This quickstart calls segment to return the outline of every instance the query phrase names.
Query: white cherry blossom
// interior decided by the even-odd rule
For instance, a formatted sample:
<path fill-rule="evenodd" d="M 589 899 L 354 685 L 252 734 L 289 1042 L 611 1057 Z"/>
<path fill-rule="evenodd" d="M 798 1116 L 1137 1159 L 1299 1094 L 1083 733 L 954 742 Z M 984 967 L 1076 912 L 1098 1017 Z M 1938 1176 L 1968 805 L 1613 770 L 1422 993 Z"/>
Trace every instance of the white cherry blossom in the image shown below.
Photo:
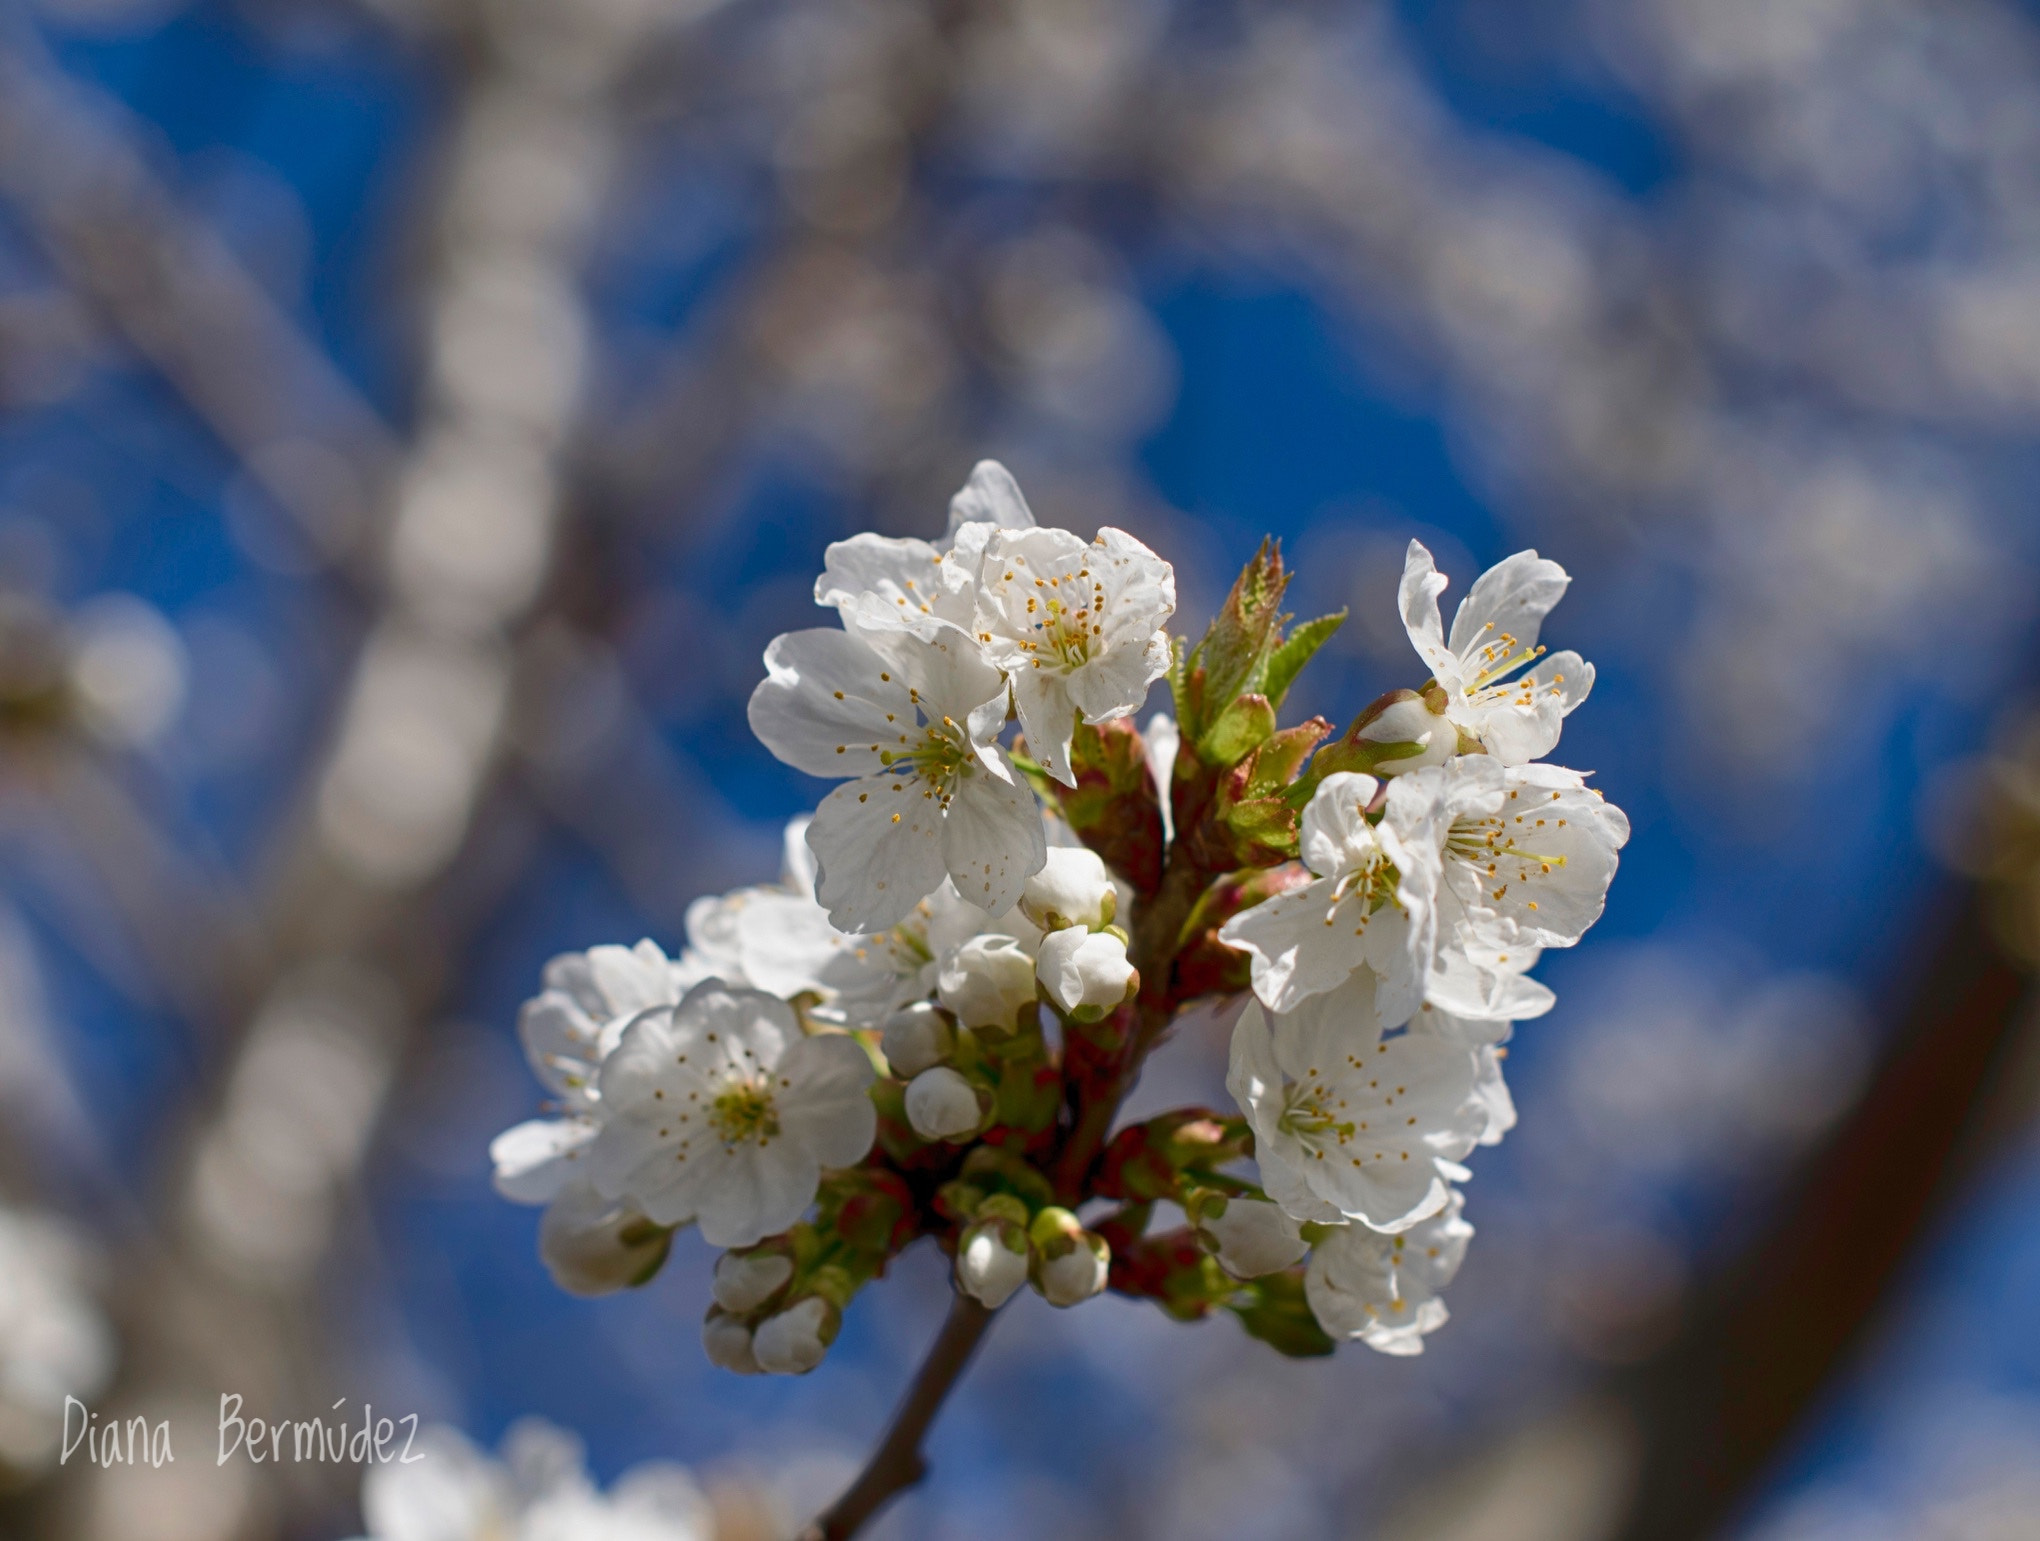
<path fill-rule="evenodd" d="M 583 1174 L 584 1156 L 599 1127 L 600 1110 L 597 1078 L 601 1061 L 616 1045 L 630 1021 L 640 1012 L 680 1000 L 685 970 L 648 939 L 632 947 L 605 945 L 552 958 L 543 969 L 543 991 L 520 1008 L 518 1029 L 528 1060 L 540 1080 L 557 1097 L 563 1116 L 530 1120 L 500 1134 L 490 1147 L 496 1188 L 505 1197 L 519 1203 L 548 1204 Z"/>
<path fill-rule="evenodd" d="M 934 543 L 864 533 L 827 547 L 824 570 L 815 587 L 816 603 L 838 610 L 846 627 L 874 632 L 902 631 L 933 638 L 945 623 L 969 631 L 974 623 L 979 570 L 986 546 L 1000 529 L 1032 529 L 1035 523 L 1013 478 L 998 461 L 980 461 L 967 484 L 951 501 L 947 533 Z"/>
<path fill-rule="evenodd" d="M 848 1166 L 869 1151 L 877 1119 L 867 1092 L 876 1075 L 861 1046 L 844 1034 L 804 1037 L 790 1007 L 776 997 L 710 980 L 692 990 L 678 1006 L 644 1013 L 632 1023 L 600 1072 L 606 1119 L 589 1156 L 596 1185 L 607 1197 L 634 1199 L 649 1217 L 663 1225 L 695 1220 L 709 1245 L 745 1247 L 792 1226 L 814 1197 L 822 1168 Z"/>
<path fill-rule="evenodd" d="M 502 1460 L 491 1459 L 450 1426 L 429 1426 L 419 1431 L 410 1459 L 370 1465 L 363 1479 L 361 1505 L 371 1541 L 652 1541 L 711 1541 L 715 1518 L 707 1500 L 685 1469 L 668 1463 L 647 1463 L 624 1473 L 606 1494 L 595 1487 L 587 1473 L 580 1439 L 540 1419 L 524 1419 L 505 1436 Z"/>
<path fill-rule="evenodd" d="M 1047 844 L 1038 803 L 995 740 L 1005 717 L 1006 682 L 967 635 L 946 626 L 930 639 L 907 633 L 865 636 L 822 629 L 783 634 L 766 651 L 767 676 L 751 697 L 748 717 L 755 734 L 783 761 L 816 776 L 853 777 L 823 800 L 806 834 L 816 860 L 816 896 L 838 930 L 868 934 L 898 924 L 949 877 L 962 897 L 995 913 L 1011 908 L 1025 879 L 1042 866 Z"/>
<path fill-rule="evenodd" d="M 1131 714 L 1144 702 L 1150 685 L 1167 671 L 1171 655 L 1166 626 L 1176 607 L 1173 567 L 1131 536 L 1108 526 L 1089 544 L 1067 531 L 1054 529 L 1004 530 L 994 535 L 985 551 L 978 588 L 975 633 L 992 661 L 1007 672 L 1029 750 L 1057 780 L 1075 786 L 1069 755 L 1077 716 L 1092 724 Z"/>
<path fill-rule="evenodd" d="M 1411 541 L 1398 597 L 1408 637 L 1448 699 L 1445 716 L 1507 765 L 1540 759 L 1557 745 L 1564 718 L 1587 697 L 1595 678 L 1592 666 L 1570 651 L 1547 655 L 1537 641 L 1543 620 L 1563 595 L 1570 579 L 1561 566 L 1528 550 L 1510 556 L 1478 578 L 1455 613 L 1449 639 L 1444 630 L 1437 599 L 1448 584 L 1422 543 Z"/>
<path fill-rule="evenodd" d="M 1311 997 L 1293 1012 L 1270 1018 L 1258 1001 L 1250 1001 L 1234 1031 L 1227 1087 L 1253 1127 L 1263 1189 L 1296 1221 L 1355 1220 L 1384 1233 L 1405 1230 L 1446 1205 L 1449 1184 L 1468 1175 L 1458 1164 L 1488 1127 L 1487 1111 L 1474 1094 L 1479 1070 L 1474 1052 L 1440 1034 L 1412 1033 L 1384 1037 L 1372 974 L 1360 970 L 1337 990 Z"/>
<path fill-rule="evenodd" d="M 1249 952 L 1254 992 L 1273 1011 L 1289 1011 L 1311 996 L 1334 989 L 1363 965 L 1382 982 L 1378 1007 L 1389 1022 L 1404 1021 L 1420 1002 L 1433 951 L 1439 859 L 1438 802 L 1425 783 L 1404 794 L 1413 777 L 1392 782 L 1379 824 L 1366 817 L 1382 784 L 1366 774 L 1343 772 L 1326 777 L 1302 815 L 1300 850 L 1316 881 L 1266 899 L 1230 919 L 1218 932 L 1222 941 Z"/>
<path fill-rule="evenodd" d="M 1587 787 L 1581 773 L 1548 764 L 1509 766 L 1479 806 L 1461 805 L 1446 826 L 1443 875 L 1445 890 L 1468 911 L 1485 910 L 1514 923 L 1517 939 L 1533 947 L 1571 947 L 1599 917 L 1630 829 L 1625 814 Z M 1468 756 L 1451 767 L 1482 762 L 1486 756 Z"/>
<path fill-rule="evenodd" d="M 1315 1245 L 1305 1276 L 1306 1297 L 1322 1328 L 1333 1337 L 1357 1339 L 1386 1354 L 1404 1356 L 1422 1353 L 1424 1336 L 1446 1323 L 1449 1314 L 1438 1293 L 1449 1284 L 1461 1265 L 1474 1228 L 1462 1218 L 1463 1198 L 1455 1189 L 1442 1211 L 1396 1235 L 1385 1235 L 1357 1225 L 1341 1227 Z"/>

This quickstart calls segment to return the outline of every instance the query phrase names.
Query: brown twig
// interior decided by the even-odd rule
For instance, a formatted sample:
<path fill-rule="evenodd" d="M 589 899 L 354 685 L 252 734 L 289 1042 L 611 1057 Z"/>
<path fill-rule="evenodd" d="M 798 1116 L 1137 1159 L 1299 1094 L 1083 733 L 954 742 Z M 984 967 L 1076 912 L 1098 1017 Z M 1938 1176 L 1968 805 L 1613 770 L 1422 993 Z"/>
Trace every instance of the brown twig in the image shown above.
<path fill-rule="evenodd" d="M 921 1448 L 926 1433 L 993 1318 L 994 1312 L 971 1297 L 957 1292 L 943 1327 L 914 1378 L 886 1434 L 856 1480 L 828 1511 L 802 1532 L 800 1541 L 846 1541 L 897 1494 L 921 1481 L 928 1467 Z"/>

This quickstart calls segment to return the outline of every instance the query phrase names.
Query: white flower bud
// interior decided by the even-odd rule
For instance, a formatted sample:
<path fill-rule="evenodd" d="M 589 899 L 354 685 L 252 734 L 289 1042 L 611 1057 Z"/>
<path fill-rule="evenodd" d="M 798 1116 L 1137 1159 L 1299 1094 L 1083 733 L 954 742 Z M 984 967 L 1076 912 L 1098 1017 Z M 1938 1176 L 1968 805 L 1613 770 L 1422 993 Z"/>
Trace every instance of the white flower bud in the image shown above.
<path fill-rule="evenodd" d="M 904 1099 L 907 1117 L 915 1132 L 927 1140 L 962 1140 L 974 1135 L 982 1124 L 985 1112 L 976 1087 L 958 1072 L 946 1066 L 935 1066 L 920 1073 L 907 1086 Z"/>
<path fill-rule="evenodd" d="M 738 1318 L 713 1309 L 703 1323 L 702 1340 L 705 1356 L 717 1367 L 739 1374 L 752 1375 L 764 1373 L 753 1352 L 753 1335 L 751 1329 Z"/>
<path fill-rule="evenodd" d="M 930 1002 L 913 1003 L 893 1014 L 885 1023 L 881 1043 L 882 1050 L 894 1075 L 909 1079 L 947 1059 L 955 1045 L 954 1032 L 947 1018 Z"/>
<path fill-rule="evenodd" d="M 1250 1279 L 1277 1272 L 1299 1261 L 1308 1250 L 1297 1223 L 1272 1202 L 1238 1197 L 1214 1200 L 1198 1214 L 1197 1231 L 1214 1252 L 1221 1266 L 1237 1278 Z"/>
<path fill-rule="evenodd" d="M 1447 698 L 1444 691 L 1433 685 L 1425 692 L 1395 690 L 1372 705 L 1354 726 L 1353 736 L 1366 743 L 1416 746 L 1414 751 L 1402 757 L 1382 759 L 1372 767 L 1377 776 L 1389 777 L 1445 763 L 1458 753 L 1459 730 L 1446 715 Z"/>
<path fill-rule="evenodd" d="M 946 952 L 937 979 L 939 999 L 966 1028 L 1012 1030 L 1020 1011 L 1036 1000 L 1033 962 L 1013 938 L 996 935 L 977 936 Z"/>
<path fill-rule="evenodd" d="M 821 1296 L 809 1296 L 763 1322 L 753 1335 L 751 1346 L 759 1366 L 768 1373 L 784 1375 L 806 1374 L 822 1361 L 840 1326 L 840 1311 Z"/>
<path fill-rule="evenodd" d="M 1029 1232 L 1034 1258 L 1031 1277 L 1037 1289 L 1053 1305 L 1066 1308 L 1103 1291 L 1109 1274 L 1110 1250 L 1103 1238 L 1083 1228 L 1076 1215 L 1066 1208 L 1048 1207 L 1036 1213 Z"/>
<path fill-rule="evenodd" d="M 1052 1001 L 1067 1014 L 1094 1019 L 1124 1002 L 1138 976 L 1128 960 L 1124 941 L 1110 932 L 1088 933 L 1074 927 L 1051 934 L 1042 945 L 1037 969 L 1039 981 Z"/>
<path fill-rule="evenodd" d="M 1025 881 L 1019 903 L 1024 914 L 1046 932 L 1072 926 L 1093 927 L 1105 923 L 1107 896 L 1115 891 L 1103 859 L 1087 848 L 1050 848 L 1044 867 Z"/>
<path fill-rule="evenodd" d="M 716 1262 L 711 1292 L 718 1305 L 732 1313 L 746 1313 L 763 1304 L 792 1277 L 792 1260 L 782 1254 L 725 1252 Z"/>
<path fill-rule="evenodd" d="M 989 1308 L 998 1309 L 1027 1281 L 1030 1261 L 1023 1230 L 1008 1221 L 994 1219 L 975 1223 L 964 1232 L 957 1251 L 955 1273 L 959 1288 Z"/>
<path fill-rule="evenodd" d="M 1103 1239 L 1088 1231 L 1080 1231 L 1074 1235 L 1059 1239 L 1045 1248 L 1035 1268 L 1035 1284 L 1052 1306 L 1073 1306 L 1099 1293 L 1105 1288 L 1109 1272 L 1110 1250 Z"/>
<path fill-rule="evenodd" d="M 630 1202 L 606 1200 L 587 1182 L 577 1182 L 562 1190 L 545 1211 L 539 1229 L 539 1254 L 556 1284 L 571 1294 L 586 1296 L 603 1295 L 644 1283 L 663 1263 L 671 1243 L 671 1228 L 654 1224 Z"/>

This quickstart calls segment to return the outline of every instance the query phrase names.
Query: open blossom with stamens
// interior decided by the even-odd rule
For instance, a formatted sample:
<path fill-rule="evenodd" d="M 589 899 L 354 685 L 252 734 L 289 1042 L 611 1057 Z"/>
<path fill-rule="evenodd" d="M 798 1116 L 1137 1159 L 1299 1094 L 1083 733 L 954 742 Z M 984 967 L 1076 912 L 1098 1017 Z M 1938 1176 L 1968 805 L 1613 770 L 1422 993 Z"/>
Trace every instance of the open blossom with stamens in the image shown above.
<path fill-rule="evenodd" d="M 691 991 L 678 1006 L 639 1015 L 601 1069 L 605 1122 L 591 1150 L 594 1181 L 605 1197 L 633 1199 L 651 1220 L 668 1225 L 694 1220 L 711 1246 L 747 1247 L 794 1224 L 814 1197 L 822 1168 L 848 1166 L 868 1152 L 876 1132 L 876 1113 L 867 1093 L 876 1075 L 862 1047 L 846 1035 L 804 1036 L 790 1007 L 775 997 L 710 980 Z"/>
<path fill-rule="evenodd" d="M 985 460 L 976 465 L 968 482 L 951 500 L 948 531 L 937 543 L 865 533 L 828 546 L 815 590 L 816 603 L 839 610 L 846 627 L 871 632 L 904 631 L 931 638 L 946 624 L 970 630 L 974 622 L 980 566 L 986 547 L 1000 530 L 1033 529 L 1035 521 L 1010 473 L 996 461 Z"/>
<path fill-rule="evenodd" d="M 684 993 L 685 970 L 648 939 L 631 948 L 607 945 L 552 958 L 543 969 L 543 992 L 526 1002 L 519 1014 L 518 1031 L 533 1071 L 558 1100 L 562 1116 L 527 1121 L 504 1132 L 490 1145 L 496 1188 L 506 1197 L 521 1203 L 548 1204 L 582 1174 L 583 1157 L 599 1126 L 598 1070 L 603 1058 L 616 1046 L 631 1019 L 644 1009 L 676 1003 Z"/>
<path fill-rule="evenodd" d="M 1445 1206 L 1449 1182 L 1468 1175 L 1458 1164 L 1488 1128 L 1487 1111 L 1474 1094 L 1480 1066 L 1472 1049 L 1441 1034 L 1384 1035 L 1372 974 L 1360 970 L 1338 989 L 1309 998 L 1295 1011 L 1270 1018 L 1258 1001 L 1250 1002 L 1234 1030 L 1227 1086 L 1252 1125 L 1262 1184 L 1268 1196 L 1298 1221 L 1354 1220 L 1385 1233 L 1406 1229 Z"/>
<path fill-rule="evenodd" d="M 1438 599 L 1448 582 L 1423 544 L 1411 541 L 1398 597 L 1408 637 L 1446 695 L 1445 718 L 1506 764 L 1519 764 L 1546 756 L 1558 743 L 1563 718 L 1586 699 L 1595 678 L 1592 666 L 1570 651 L 1547 655 L 1538 640 L 1543 619 L 1559 601 L 1570 581 L 1562 567 L 1530 550 L 1516 553 L 1483 574 L 1472 586 L 1455 615 L 1449 638 L 1444 633 Z"/>
<path fill-rule="evenodd" d="M 1463 1197 L 1455 1189 L 1441 1212 L 1396 1235 L 1385 1235 L 1356 1225 L 1338 1229 L 1315 1246 L 1305 1277 L 1306 1298 L 1321 1326 L 1334 1337 L 1359 1339 L 1382 1353 L 1400 1356 L 1422 1353 L 1423 1337 L 1446 1323 L 1448 1312 L 1438 1294 L 1458 1272 L 1474 1229 L 1461 1216 Z"/>
<path fill-rule="evenodd" d="M 1232 917 L 1219 932 L 1221 940 L 1250 953 L 1254 991 L 1271 1010 L 1288 1011 L 1309 997 L 1336 988 L 1363 965 L 1381 981 L 1379 1008 L 1389 1022 L 1403 1021 L 1419 1004 L 1432 951 L 1439 862 L 1435 799 L 1395 793 L 1408 779 L 1390 784 L 1388 804 L 1378 825 L 1366 817 L 1382 784 L 1366 774 L 1343 772 L 1326 777 L 1302 815 L 1300 850 L 1316 881 L 1276 895 Z"/>
<path fill-rule="evenodd" d="M 816 861 L 816 895 L 837 929 L 868 934 L 900 923 L 948 877 L 962 897 L 996 914 L 1013 907 L 1025 879 L 1044 864 L 1047 846 L 1039 805 L 995 740 L 1005 718 L 1006 682 L 968 635 L 946 627 L 931 639 L 905 633 L 868 637 L 823 628 L 780 635 L 766 651 L 767 676 L 750 698 L 749 719 L 754 732 L 781 760 L 816 776 L 855 777 L 823 800 L 806 835 Z"/>
<path fill-rule="evenodd" d="M 1626 816 L 1585 784 L 1582 774 L 1559 766 L 1536 764 L 1509 767 L 1493 783 L 1494 795 L 1456 811 L 1446 828 L 1443 874 L 1445 891 L 1468 911 L 1486 910 L 1513 922 L 1520 940 L 1538 948 L 1572 946 L 1599 917 L 1630 830 Z M 1486 760 L 1472 755 L 1454 762 L 1454 768 Z"/>
<path fill-rule="evenodd" d="M 1011 676 L 1014 703 L 1031 752 L 1060 782 L 1076 785 L 1069 758 L 1076 717 L 1093 724 L 1131 714 L 1144 702 L 1150 686 L 1167 671 L 1172 651 L 1165 627 L 1176 607 L 1173 567 L 1133 537 L 1108 526 L 1089 544 L 1064 529 L 999 531 L 985 550 L 978 588 L 975 632 L 991 660 Z"/>

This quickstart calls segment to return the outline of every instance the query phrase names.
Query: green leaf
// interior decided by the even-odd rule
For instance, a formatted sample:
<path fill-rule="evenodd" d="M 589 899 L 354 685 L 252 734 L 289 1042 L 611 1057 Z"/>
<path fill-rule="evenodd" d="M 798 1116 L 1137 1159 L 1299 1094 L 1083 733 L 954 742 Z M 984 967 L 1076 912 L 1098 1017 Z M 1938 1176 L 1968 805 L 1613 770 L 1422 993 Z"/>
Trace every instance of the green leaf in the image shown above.
<path fill-rule="evenodd" d="M 1284 618 L 1278 608 L 1291 576 L 1284 569 L 1278 544 L 1266 538 L 1254 557 L 1246 564 L 1195 652 L 1191 669 L 1202 668 L 1204 677 L 1198 706 L 1202 720 L 1185 724 L 1186 734 L 1201 739 L 1241 692 L 1255 689 L 1256 677 L 1262 673 Z"/>
<path fill-rule="evenodd" d="M 1270 701 L 1279 708 L 1296 676 L 1319 648 L 1336 633 L 1347 617 L 1348 611 L 1343 608 L 1337 612 L 1319 617 L 1296 627 L 1274 651 L 1268 660 L 1263 690 Z"/>
<path fill-rule="evenodd" d="M 1283 792 L 1298 774 L 1306 758 L 1332 731 L 1332 724 L 1322 717 L 1313 717 L 1302 724 L 1274 733 L 1260 747 L 1251 766 L 1246 788 L 1248 796 L 1259 797 Z"/>
<path fill-rule="evenodd" d="M 1233 765 L 1269 738 L 1276 729 L 1275 710 L 1266 697 L 1256 694 L 1239 695 L 1225 710 L 1198 744 L 1200 755 L 1209 763 L 1219 766 Z"/>

